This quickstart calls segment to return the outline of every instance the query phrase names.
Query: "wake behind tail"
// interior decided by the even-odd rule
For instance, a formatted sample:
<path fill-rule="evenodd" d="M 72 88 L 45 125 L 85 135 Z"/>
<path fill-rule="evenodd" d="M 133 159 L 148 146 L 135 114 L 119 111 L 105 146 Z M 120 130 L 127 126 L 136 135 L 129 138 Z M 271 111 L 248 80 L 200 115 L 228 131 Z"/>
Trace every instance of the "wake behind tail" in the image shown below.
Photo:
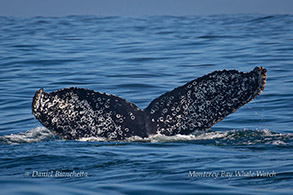
<path fill-rule="evenodd" d="M 59 138 L 51 132 L 51 131 L 44 127 L 36 127 L 36 128 L 29 130 L 28 131 L 14 134 L 1 136 L 0 139 L 0 140 L 2 143 L 11 145 L 25 143 L 34 143 L 47 141 L 56 140 Z"/>
<path fill-rule="evenodd" d="M 250 146 L 258 148 L 264 148 L 268 149 L 268 146 L 271 146 L 273 150 L 276 146 L 279 150 L 280 147 L 293 148 L 293 133 L 279 133 L 266 129 L 258 130 L 236 129 L 235 130 L 219 131 L 212 131 L 208 132 L 198 131 L 188 135 L 183 135 L 179 134 L 171 136 L 168 136 L 160 134 L 151 135 L 151 136 L 143 138 L 138 136 L 132 136 L 127 138 L 123 140 L 115 140 L 121 143 L 130 144 L 133 142 L 156 143 L 176 143 L 180 142 L 183 144 L 196 144 L 203 145 L 226 146 L 241 146 L 248 147 Z M 37 127 L 35 128 L 24 132 L 8 135 L 0 136 L 0 144 L 14 145 L 23 144 L 34 143 L 38 143 L 52 141 L 62 141 L 59 137 L 54 135 L 51 131 L 44 127 Z M 98 142 L 102 145 L 106 145 L 113 141 L 108 139 L 104 137 L 89 137 L 85 138 L 81 138 L 76 140 L 82 142 Z"/>

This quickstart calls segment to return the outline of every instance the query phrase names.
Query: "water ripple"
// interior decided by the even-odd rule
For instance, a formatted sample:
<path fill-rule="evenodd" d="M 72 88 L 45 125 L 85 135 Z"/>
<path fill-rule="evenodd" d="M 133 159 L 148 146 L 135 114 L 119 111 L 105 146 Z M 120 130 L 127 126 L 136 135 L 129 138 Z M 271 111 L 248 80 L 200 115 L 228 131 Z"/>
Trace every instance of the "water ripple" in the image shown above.
<path fill-rule="evenodd" d="M 0 17 L 0 185 L 6 187 L 0 189 L 4 194 L 56 192 L 72 193 L 131 194 L 181 194 L 207 193 L 214 194 L 289 194 L 292 190 L 292 137 L 293 115 L 292 111 L 293 87 L 293 57 L 292 53 L 293 15 L 283 15 L 238 14 L 240 15 L 184 16 L 106 17 L 88 16 L 42 17 L 27 18 Z M 240 109 L 213 127 L 210 132 L 171 136 L 154 135 L 146 139 L 135 137 L 119 142 L 111 142 L 102 138 L 93 138 L 76 141 L 62 141 L 48 130 L 40 126 L 31 113 L 32 98 L 36 90 L 43 88 L 48 92 L 67 87 L 76 86 L 119 95 L 143 108 L 158 96 L 195 78 L 217 70 L 228 69 L 251 70 L 256 66 L 264 66 L 268 71 L 268 78 L 266 88 L 258 98 Z M 240 177 L 204 178 L 188 177 L 189 170 L 212 172 L 218 173 L 232 171 L 274 171 L 278 174 L 273 178 Z M 90 175 L 86 178 L 22 178 L 26 173 L 30 174 L 34 171 L 49 171 L 86 171 Z"/>

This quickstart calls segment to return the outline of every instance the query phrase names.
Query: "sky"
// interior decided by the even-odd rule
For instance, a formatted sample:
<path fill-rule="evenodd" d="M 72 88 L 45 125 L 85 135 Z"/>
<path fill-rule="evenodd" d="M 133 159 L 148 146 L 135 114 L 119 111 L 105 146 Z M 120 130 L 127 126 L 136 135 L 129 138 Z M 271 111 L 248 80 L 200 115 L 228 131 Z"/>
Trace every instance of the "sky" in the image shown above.
<path fill-rule="evenodd" d="M 227 14 L 250 13 L 273 14 L 293 14 L 293 0 L 0 0 L 0 16 L 32 17 L 35 16 L 55 16 L 78 15 L 116 16 L 134 16 L 157 15 L 173 15 L 177 16 L 186 15 L 204 15 Z"/>

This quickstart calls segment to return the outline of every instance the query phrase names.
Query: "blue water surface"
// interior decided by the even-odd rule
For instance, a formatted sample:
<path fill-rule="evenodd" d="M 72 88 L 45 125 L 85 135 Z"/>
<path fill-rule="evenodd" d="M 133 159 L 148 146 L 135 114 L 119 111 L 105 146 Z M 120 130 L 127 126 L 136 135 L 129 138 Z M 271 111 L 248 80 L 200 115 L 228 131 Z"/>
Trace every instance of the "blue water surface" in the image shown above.
<path fill-rule="evenodd" d="M 0 194 L 50 194 L 54 193 L 77 194 L 248 194 L 293 194 L 293 188 L 293 15 L 249 15 L 226 15 L 175 17 L 171 16 L 125 17 L 68 16 L 64 17 L 40 17 L 26 18 L 0 17 Z M 216 70 L 235 69 L 246 72 L 250 71 L 256 66 L 263 66 L 269 71 L 266 87 L 261 95 L 216 125 L 208 132 L 198 132 L 193 135 L 167 137 L 158 135 L 145 139 L 134 138 L 120 142 L 93 139 L 73 141 L 64 141 L 54 135 L 37 121 L 31 113 L 31 102 L 36 90 L 43 88 L 47 92 L 71 86 L 88 88 L 120 96 L 144 108 L 156 97 L 195 78 Z"/>

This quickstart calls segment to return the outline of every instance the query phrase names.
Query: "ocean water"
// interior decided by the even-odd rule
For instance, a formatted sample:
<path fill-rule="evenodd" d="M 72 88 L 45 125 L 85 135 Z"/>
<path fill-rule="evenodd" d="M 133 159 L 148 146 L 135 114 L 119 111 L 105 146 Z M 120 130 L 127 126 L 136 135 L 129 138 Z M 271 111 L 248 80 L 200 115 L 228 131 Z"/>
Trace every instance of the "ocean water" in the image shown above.
<path fill-rule="evenodd" d="M 16 18 L 12 17 L 0 17 L 0 194 L 50 194 L 59 192 L 66 194 L 247 194 L 293 194 L 293 19 L 292 15 L 251 15 L 226 15 L 175 17 L 171 16 L 135 17 L 106 17 L 84 16 Z M 92 138 L 73 141 L 63 141 L 41 125 L 31 113 L 31 102 L 35 92 L 43 87 L 46 92 L 72 86 L 88 88 L 120 96 L 144 108 L 155 98 L 164 93 L 195 78 L 216 70 L 229 69 L 237 69 L 245 72 L 250 71 L 256 66 L 263 66 L 269 71 L 266 87 L 260 96 L 211 128 L 209 132 L 196 132 L 191 135 L 178 135 L 170 137 L 158 135 L 145 139 L 135 137 L 119 142 L 110 142 L 106 140 Z"/>

